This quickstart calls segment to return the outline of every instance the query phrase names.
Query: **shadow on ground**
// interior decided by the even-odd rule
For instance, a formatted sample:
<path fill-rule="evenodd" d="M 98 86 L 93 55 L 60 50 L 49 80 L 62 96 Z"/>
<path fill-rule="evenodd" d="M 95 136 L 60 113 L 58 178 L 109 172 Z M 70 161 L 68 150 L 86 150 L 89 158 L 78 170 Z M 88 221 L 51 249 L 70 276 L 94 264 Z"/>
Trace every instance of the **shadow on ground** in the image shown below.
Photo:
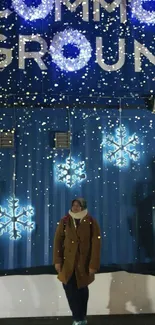
<path fill-rule="evenodd" d="M 88 325 L 133 325 L 154 325 L 155 323 L 155 314 L 141 314 L 137 315 L 133 314 L 134 315 L 114 315 L 96 316 L 92 316 L 88 317 Z M 50 317 L 48 318 L 27 318 L 5 319 L 1 319 L 0 322 L 1 325 L 72 325 L 72 319 L 69 317 Z"/>

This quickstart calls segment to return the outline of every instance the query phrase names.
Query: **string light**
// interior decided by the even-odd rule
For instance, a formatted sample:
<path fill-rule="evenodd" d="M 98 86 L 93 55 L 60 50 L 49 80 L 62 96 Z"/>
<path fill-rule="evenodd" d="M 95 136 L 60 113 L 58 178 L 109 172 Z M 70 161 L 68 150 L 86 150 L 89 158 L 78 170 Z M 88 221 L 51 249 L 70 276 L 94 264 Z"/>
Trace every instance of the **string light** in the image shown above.
<path fill-rule="evenodd" d="M 140 157 L 140 152 L 135 149 L 137 144 L 139 144 L 139 140 L 138 136 L 134 133 L 132 136 L 128 136 L 127 131 L 125 126 L 121 125 L 120 127 L 116 129 L 115 136 L 111 135 L 113 134 L 108 134 L 105 140 L 105 144 L 103 141 L 103 145 L 107 147 L 107 145 L 111 149 L 105 154 L 105 158 L 110 162 L 115 162 L 116 166 L 122 167 L 126 167 L 128 165 L 129 161 L 130 160 L 137 161 Z"/>
<path fill-rule="evenodd" d="M 155 13 L 154 11 L 150 11 L 146 10 L 143 8 L 143 4 L 147 1 L 147 2 L 150 1 L 150 2 L 153 0 L 132 0 L 131 6 L 132 10 L 132 16 L 138 19 L 141 23 L 145 23 L 149 25 L 151 24 L 155 24 Z"/>
<path fill-rule="evenodd" d="M 68 157 L 65 162 L 64 164 L 60 164 L 56 165 L 56 171 L 57 181 L 63 183 L 65 183 L 68 187 L 72 187 L 73 186 L 77 183 L 79 183 L 86 179 L 85 165 L 85 161 L 75 162 L 76 161 L 72 158 Z"/>
<path fill-rule="evenodd" d="M 83 35 L 77 30 L 69 29 L 67 29 L 62 32 L 57 33 L 54 37 L 52 43 L 50 47 L 50 51 L 52 56 L 53 61 L 61 70 L 70 71 L 76 71 L 81 69 L 86 66 L 91 57 L 92 48 L 89 42 L 84 35 Z M 77 47 L 79 51 L 79 53 L 78 57 L 74 58 L 66 58 L 63 53 L 63 47 L 69 44 L 70 44 Z"/>
<path fill-rule="evenodd" d="M 50 12 L 53 8 L 53 5 L 54 1 L 52 0 L 41 0 L 41 2 L 38 6 L 37 8 L 33 6 L 29 7 L 26 5 L 24 0 L 12 0 L 12 4 L 14 9 L 17 13 L 17 14 L 25 19 L 25 20 L 34 21 L 38 19 L 44 19 Z"/>
<path fill-rule="evenodd" d="M 9 238 L 15 240 L 19 239 L 22 237 L 21 235 L 24 230 L 26 230 L 30 233 L 34 228 L 36 223 L 32 222 L 31 218 L 34 214 L 34 208 L 30 206 L 24 207 L 20 206 L 19 201 L 19 200 L 14 197 L 13 197 L 8 200 L 8 205 L 6 208 L 0 206 L 0 236 L 1 236 L 5 233 L 9 233 Z"/>

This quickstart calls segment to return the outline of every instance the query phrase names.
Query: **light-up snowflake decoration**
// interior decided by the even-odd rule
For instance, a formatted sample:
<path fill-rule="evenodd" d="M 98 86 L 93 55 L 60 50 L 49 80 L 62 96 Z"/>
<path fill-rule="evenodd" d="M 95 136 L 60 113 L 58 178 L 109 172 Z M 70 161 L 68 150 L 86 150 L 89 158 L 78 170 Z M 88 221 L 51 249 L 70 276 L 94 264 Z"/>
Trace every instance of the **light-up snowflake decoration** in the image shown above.
<path fill-rule="evenodd" d="M 113 162 L 113 160 L 116 164 L 116 166 L 123 167 L 127 166 L 129 160 L 137 161 L 140 157 L 140 153 L 134 148 L 139 142 L 139 137 L 135 134 L 131 135 L 133 136 L 128 136 L 127 133 L 126 129 L 124 126 L 120 126 L 120 127 L 116 129 L 116 135 L 114 138 L 111 134 L 106 137 L 105 142 L 104 144 L 111 147 L 111 151 L 110 149 L 105 156 L 105 157 L 108 161 Z"/>
<path fill-rule="evenodd" d="M 25 0 L 12 0 L 12 4 L 14 8 L 18 15 L 25 19 L 25 20 L 34 21 L 38 19 L 44 19 L 50 12 L 53 8 L 53 6 L 54 0 L 41 0 L 41 3 L 36 7 L 32 6 L 30 7 L 25 4 Z"/>
<path fill-rule="evenodd" d="M 155 12 L 153 11 L 149 11 L 144 9 L 143 6 L 144 2 L 153 1 L 151 0 L 132 0 L 131 4 L 132 12 L 132 16 L 136 18 L 142 23 L 149 24 L 147 25 L 154 24 L 155 24 Z"/>
<path fill-rule="evenodd" d="M 27 208 L 21 207 L 20 208 L 19 201 L 19 200 L 15 198 L 11 198 L 7 201 L 9 202 L 7 209 L 0 206 L 0 236 L 1 236 L 5 233 L 9 233 L 10 237 L 8 238 L 13 239 L 18 239 L 22 237 L 21 234 L 24 230 L 32 231 L 34 228 L 34 222 L 31 221 L 31 218 L 34 214 L 34 210 L 31 206 L 25 207 Z"/>
<path fill-rule="evenodd" d="M 62 32 L 57 33 L 54 37 L 51 44 L 50 49 L 53 61 L 61 70 L 70 71 L 70 72 L 79 70 L 86 66 L 91 57 L 92 48 L 89 42 L 83 34 L 82 34 L 77 30 L 69 29 L 67 29 Z M 77 47 L 79 51 L 79 53 L 78 57 L 74 58 L 66 58 L 63 53 L 63 47 L 68 45 L 69 44 L 73 45 Z"/>
<path fill-rule="evenodd" d="M 72 187 L 73 186 L 77 183 L 81 182 L 86 179 L 85 164 L 85 162 L 84 161 L 76 163 L 74 159 L 69 157 L 66 160 L 65 164 L 60 164 L 56 166 L 56 173 L 57 181 L 65 183 L 68 187 Z"/>

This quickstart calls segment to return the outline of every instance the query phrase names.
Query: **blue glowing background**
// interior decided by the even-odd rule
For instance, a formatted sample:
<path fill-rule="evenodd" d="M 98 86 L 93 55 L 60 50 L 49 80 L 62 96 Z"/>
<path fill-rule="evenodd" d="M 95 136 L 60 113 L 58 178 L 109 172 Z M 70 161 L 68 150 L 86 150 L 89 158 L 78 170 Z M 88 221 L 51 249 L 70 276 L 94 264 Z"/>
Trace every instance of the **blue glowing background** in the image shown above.
<path fill-rule="evenodd" d="M 7 200 L 12 194 L 14 190 L 13 174 L 16 173 L 15 186 L 15 192 L 21 207 L 33 206 L 34 214 L 31 219 L 35 226 L 33 231 L 22 231 L 20 240 L 10 240 L 8 233 L 0 236 L 0 271 L 21 268 L 48 266 L 52 265 L 52 252 L 54 235 L 57 223 L 69 210 L 71 201 L 76 195 L 87 198 L 90 213 L 97 219 L 100 225 L 102 234 L 102 267 L 116 265 L 125 267 L 131 263 L 136 266 L 142 263 L 154 262 L 155 250 L 154 242 L 155 238 L 154 200 L 155 182 L 155 137 L 154 133 L 155 121 L 155 116 L 146 110 L 124 110 L 121 114 L 116 110 L 70 109 L 70 115 L 67 109 L 25 109 L 21 108 L 17 109 L 6 108 L 1 110 L 0 128 L 10 129 L 16 127 L 15 149 L 4 149 L 0 151 L 0 206 L 7 208 Z M 115 133 L 120 124 L 125 126 L 129 136 L 136 134 L 140 142 L 135 145 L 140 156 L 137 161 L 129 159 L 126 168 L 115 167 L 115 162 L 110 162 L 103 158 L 109 148 L 101 145 L 105 136 Z M 77 162 L 85 162 L 86 178 L 72 187 L 66 186 L 65 182 L 56 181 L 55 169 L 58 164 L 64 164 L 69 155 L 68 150 L 53 150 L 53 142 L 56 131 L 68 131 L 70 124 L 73 137 L 71 148 L 71 157 Z M 16 151 L 16 160 L 14 156 Z"/>

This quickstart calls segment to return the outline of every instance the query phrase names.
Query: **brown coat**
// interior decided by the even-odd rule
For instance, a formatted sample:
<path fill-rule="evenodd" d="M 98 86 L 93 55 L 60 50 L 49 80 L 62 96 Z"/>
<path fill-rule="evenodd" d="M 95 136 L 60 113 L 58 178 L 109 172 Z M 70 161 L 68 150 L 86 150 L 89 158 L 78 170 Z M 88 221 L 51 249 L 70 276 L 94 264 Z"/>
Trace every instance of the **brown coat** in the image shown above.
<path fill-rule="evenodd" d="M 75 270 L 78 288 L 86 286 L 93 282 L 95 277 L 94 275 L 89 275 L 89 267 L 97 271 L 100 267 L 101 236 L 99 227 L 95 219 L 91 218 L 87 214 L 87 216 L 83 218 L 80 224 L 76 230 L 73 220 L 70 215 L 64 229 L 64 221 L 62 218 L 57 228 L 54 241 L 53 258 L 53 264 L 62 264 L 62 270 L 58 275 L 58 279 L 66 285 L 71 276 L 74 270 Z"/>

